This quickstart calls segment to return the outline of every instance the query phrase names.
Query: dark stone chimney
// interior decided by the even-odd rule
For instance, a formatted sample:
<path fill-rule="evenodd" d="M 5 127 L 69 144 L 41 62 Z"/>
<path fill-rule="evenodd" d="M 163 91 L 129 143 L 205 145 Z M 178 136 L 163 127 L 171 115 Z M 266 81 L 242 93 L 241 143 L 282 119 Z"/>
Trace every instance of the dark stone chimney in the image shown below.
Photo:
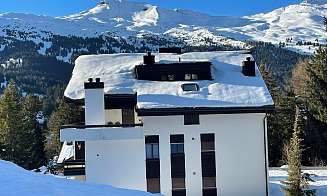
<path fill-rule="evenodd" d="M 251 60 L 251 57 L 247 57 L 246 60 L 247 61 L 243 61 L 242 66 L 242 73 L 246 76 L 252 77 L 256 76 L 255 63 L 255 61 Z"/>
<path fill-rule="evenodd" d="M 155 56 L 150 53 L 152 52 L 148 52 L 147 55 L 144 56 L 144 64 L 147 65 L 151 65 L 155 64 Z"/>
<path fill-rule="evenodd" d="M 96 78 L 95 83 L 93 79 L 94 78 L 89 78 L 87 83 L 86 81 L 84 84 L 84 89 L 100 89 L 102 88 L 103 90 L 104 86 L 104 84 L 105 83 L 101 82 L 100 78 Z"/>

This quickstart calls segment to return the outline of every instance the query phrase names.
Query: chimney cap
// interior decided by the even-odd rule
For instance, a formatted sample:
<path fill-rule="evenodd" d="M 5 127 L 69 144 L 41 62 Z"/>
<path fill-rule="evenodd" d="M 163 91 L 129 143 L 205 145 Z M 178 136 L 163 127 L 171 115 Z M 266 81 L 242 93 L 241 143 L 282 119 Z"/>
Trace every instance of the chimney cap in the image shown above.
<path fill-rule="evenodd" d="M 104 82 L 102 82 L 101 83 L 100 78 L 96 78 L 95 81 L 97 82 L 93 82 L 93 78 L 89 78 L 87 83 L 86 81 L 84 84 L 84 89 L 103 89 L 104 87 Z"/>
<path fill-rule="evenodd" d="M 247 62 L 248 61 L 251 61 L 251 57 L 246 57 Z"/>

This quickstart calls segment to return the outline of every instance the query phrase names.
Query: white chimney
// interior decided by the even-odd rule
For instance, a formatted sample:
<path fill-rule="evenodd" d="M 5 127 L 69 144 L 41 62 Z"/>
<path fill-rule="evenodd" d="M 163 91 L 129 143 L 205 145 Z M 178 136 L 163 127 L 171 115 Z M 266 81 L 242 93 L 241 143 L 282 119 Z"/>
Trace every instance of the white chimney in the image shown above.
<path fill-rule="evenodd" d="M 104 93 L 104 83 L 100 82 L 100 78 L 96 78 L 96 79 L 95 83 L 92 78 L 89 78 L 89 81 L 84 83 L 85 95 L 85 125 L 105 125 L 105 112 Z"/>

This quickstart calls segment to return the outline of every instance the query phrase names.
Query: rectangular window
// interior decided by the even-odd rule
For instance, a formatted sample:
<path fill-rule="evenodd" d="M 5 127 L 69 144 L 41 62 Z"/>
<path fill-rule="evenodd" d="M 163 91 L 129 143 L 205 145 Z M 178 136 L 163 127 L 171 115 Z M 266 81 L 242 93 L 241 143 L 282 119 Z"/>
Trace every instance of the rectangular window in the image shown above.
<path fill-rule="evenodd" d="M 187 113 L 189 114 L 185 114 L 184 117 L 184 125 L 196 125 L 200 124 L 199 114 L 193 113 Z"/>
<path fill-rule="evenodd" d="M 169 74 L 168 77 L 168 81 L 174 81 L 175 79 L 175 75 L 171 74 Z"/>
<path fill-rule="evenodd" d="M 216 188 L 216 177 L 203 177 L 203 187 L 208 189 L 211 188 Z"/>
<path fill-rule="evenodd" d="M 215 151 L 214 134 L 202 134 L 201 137 L 201 150 L 202 152 L 206 152 Z"/>
<path fill-rule="evenodd" d="M 175 190 L 183 189 L 187 188 L 185 186 L 185 178 L 172 178 L 172 189 Z"/>
<path fill-rule="evenodd" d="M 213 134 L 201 134 L 201 154 L 202 174 L 203 195 L 203 196 L 212 195 L 217 195 L 216 172 L 216 167 L 215 146 L 215 135 Z"/>
<path fill-rule="evenodd" d="M 191 83 L 187 84 L 182 84 L 182 87 L 183 91 L 188 92 L 193 92 L 191 91 L 195 92 L 193 91 L 199 91 L 199 85 L 195 83 Z"/>
<path fill-rule="evenodd" d="M 147 191 L 151 193 L 160 193 L 160 178 L 148 178 L 147 181 Z"/>
<path fill-rule="evenodd" d="M 85 160 L 85 142 L 83 141 L 76 141 L 75 144 L 75 160 Z"/>
<path fill-rule="evenodd" d="M 122 109 L 122 124 L 131 124 L 129 125 L 135 124 L 135 116 L 134 109 Z"/>
<path fill-rule="evenodd" d="M 198 80 L 198 74 L 192 74 L 192 80 Z"/>
<path fill-rule="evenodd" d="M 145 139 L 146 162 L 146 169 L 147 187 L 147 191 L 153 193 L 160 193 L 160 174 L 159 145 L 159 137 L 158 135 L 154 135 L 152 136 L 146 136 Z"/>
<path fill-rule="evenodd" d="M 172 187 L 172 194 L 173 196 L 177 196 L 181 195 L 182 196 L 186 195 L 185 178 L 185 164 L 184 143 L 184 135 L 172 135 L 170 136 L 171 150 L 171 167 Z"/>
<path fill-rule="evenodd" d="M 198 74 L 193 74 L 187 73 L 189 74 L 185 74 L 185 79 L 186 81 L 191 80 L 198 80 Z"/>
<path fill-rule="evenodd" d="M 184 153 L 184 144 L 182 143 L 172 143 L 171 146 L 171 154 L 179 154 Z"/>
<path fill-rule="evenodd" d="M 149 159 L 159 159 L 159 144 L 157 143 L 149 143 L 151 144 L 146 144 L 146 158 Z"/>
<path fill-rule="evenodd" d="M 185 80 L 192 80 L 192 74 L 185 74 Z"/>

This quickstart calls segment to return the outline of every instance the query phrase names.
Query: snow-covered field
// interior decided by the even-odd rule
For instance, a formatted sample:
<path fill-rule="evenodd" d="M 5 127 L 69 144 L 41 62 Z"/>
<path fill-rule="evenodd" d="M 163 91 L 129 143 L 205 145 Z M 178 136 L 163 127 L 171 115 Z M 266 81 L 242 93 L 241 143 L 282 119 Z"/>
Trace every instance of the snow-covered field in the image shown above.
<path fill-rule="evenodd" d="M 327 169 L 322 169 L 324 170 L 303 170 L 304 173 L 313 174 L 317 176 L 312 178 L 315 182 L 310 183 L 311 187 L 311 188 L 316 190 L 316 196 L 326 196 L 327 194 Z M 287 176 L 287 172 L 285 170 L 279 169 L 281 170 L 270 170 L 269 172 L 270 188 L 270 192 L 271 196 L 284 196 L 284 194 L 281 188 L 281 181 L 282 181 L 286 180 Z"/>
<path fill-rule="evenodd" d="M 80 182 L 72 180 L 68 180 L 64 178 L 59 178 L 54 176 L 41 174 L 25 170 L 12 163 L 0 160 L 0 187 L 1 191 L 0 195 L 7 196 L 93 196 L 91 195 L 98 196 L 149 196 L 153 194 L 138 191 L 119 189 L 111 186 L 105 185 L 100 185 Z"/>
<path fill-rule="evenodd" d="M 103 185 L 84 183 L 73 180 L 69 180 L 63 177 L 48 175 L 25 170 L 22 168 L 10 162 L 0 160 L 0 183 L 1 195 L 12 196 L 33 196 L 37 195 L 48 196 L 64 196 L 68 195 L 79 196 L 89 196 L 93 195 L 100 196 L 149 196 L 153 194 L 138 191 L 114 188 L 114 187 L 107 185 Z M 284 196 L 281 186 L 281 181 L 286 179 L 287 175 L 287 171 L 280 169 L 269 170 L 270 190 L 270 196 Z M 322 170 L 304 170 L 305 173 L 314 174 L 317 176 L 313 178 L 315 182 L 310 183 L 312 188 L 317 190 L 317 196 L 323 196 L 327 195 L 327 169 Z"/>

